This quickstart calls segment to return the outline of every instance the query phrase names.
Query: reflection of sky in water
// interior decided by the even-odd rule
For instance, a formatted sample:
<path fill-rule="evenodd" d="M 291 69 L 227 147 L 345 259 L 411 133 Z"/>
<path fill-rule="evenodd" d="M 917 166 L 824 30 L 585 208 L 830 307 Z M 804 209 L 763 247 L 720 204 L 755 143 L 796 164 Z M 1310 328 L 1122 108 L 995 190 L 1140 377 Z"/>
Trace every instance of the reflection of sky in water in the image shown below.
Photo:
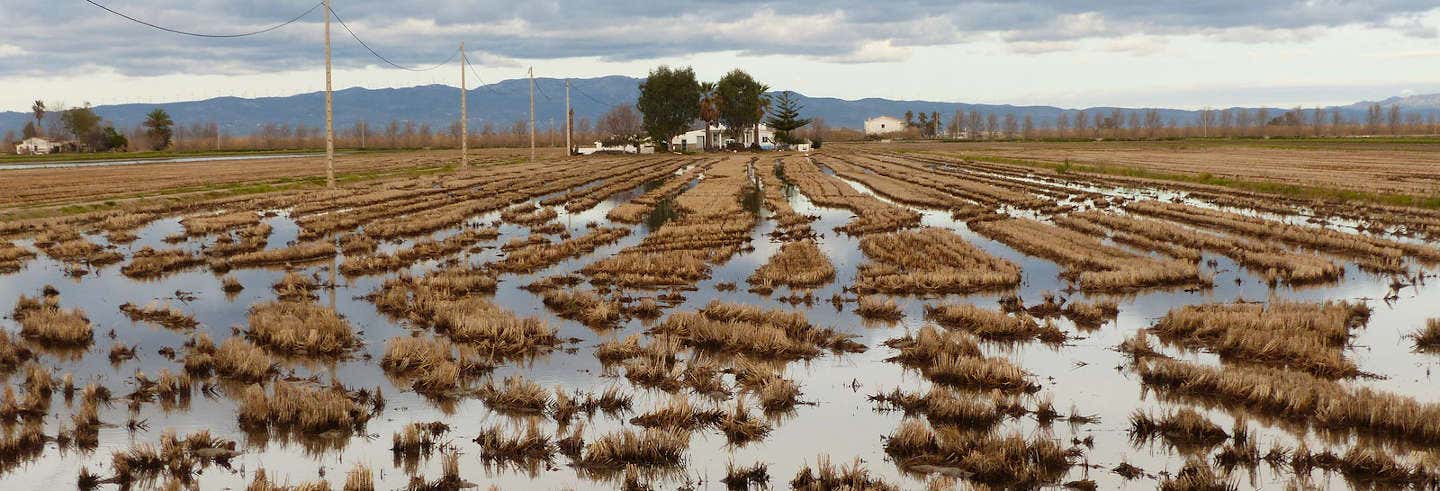
<path fill-rule="evenodd" d="M 764 441 L 732 449 L 717 430 L 693 435 L 685 473 L 715 489 L 727 463 L 768 462 L 773 484 L 782 487 L 799 467 L 827 453 L 838 463 L 860 456 L 872 472 L 908 489 L 924 486 L 920 480 L 902 475 L 884 456 L 881 437 L 898 426 L 900 413 L 875 411 L 866 396 L 895 387 L 921 392 L 930 386 L 919 374 L 882 361 L 894 353 L 880 343 L 921 326 L 925 303 L 968 302 L 995 309 L 999 293 L 933 298 L 898 298 L 907 316 L 894 326 L 867 323 L 852 312 L 853 301 L 838 312 L 828 300 L 852 283 L 863 258 L 856 238 L 833 232 L 852 218 L 850 211 L 819 207 L 787 185 L 784 190 L 796 212 L 816 216 L 817 244 L 836 266 L 836 281 L 814 291 L 815 305 L 793 307 L 777 300 L 791 293 L 783 287 L 767 297 L 747 292 L 745 279 L 781 246 L 767 235 L 775 227 L 765 210 L 750 239 L 754 248 L 718 265 L 677 310 L 693 310 L 714 299 L 804 311 L 814 324 L 857 335 L 869 352 L 791 363 L 785 374 L 801 384 L 806 404 L 782 420 Z M 992 355 L 1008 357 L 1035 375 L 1062 413 L 1075 406 L 1080 412 L 1100 416 L 1101 423 L 1073 429 L 1062 422 L 1045 431 L 1032 418 L 1006 422 L 1001 427 L 1036 436 L 1095 438 L 1095 448 L 1087 452 L 1089 463 L 1104 467 L 1088 474 L 1105 488 L 1151 488 L 1155 481 L 1123 482 L 1107 470 L 1124 460 L 1150 471 L 1177 470 L 1184 461 L 1162 446 L 1132 447 L 1127 440 L 1128 416 L 1135 407 L 1166 407 L 1143 391 L 1114 346 L 1179 304 L 1279 298 L 1309 300 L 1368 298 L 1375 311 L 1367 328 L 1357 331 L 1349 355 L 1365 370 L 1386 378 L 1353 382 L 1430 401 L 1440 400 L 1429 377 L 1435 358 L 1411 353 L 1403 335 L 1437 314 L 1435 296 L 1412 286 L 1390 305 L 1377 300 L 1387 292 L 1389 280 L 1347 267 L 1346 280 L 1334 286 L 1272 289 L 1227 258 L 1207 253 L 1205 260 L 1214 260 L 1215 288 L 1199 292 L 1155 291 L 1111 297 L 1122 303 L 1119 320 L 1084 334 L 1062 319 L 1058 322 L 1077 339 L 1058 349 L 1036 343 L 1014 346 L 986 345 Z M 558 457 L 555 469 L 541 471 L 536 481 L 521 471 L 483 469 L 471 437 L 492 423 L 518 427 L 518 421 L 494 414 L 474 398 L 444 408 L 394 385 L 376 365 L 388 338 L 409 334 L 410 329 L 381 315 L 363 298 L 394 274 L 334 279 L 340 284 L 332 296 L 321 291 L 320 303 L 333 303 L 368 341 L 359 359 L 329 363 L 285 363 L 282 370 L 338 378 L 351 388 L 380 387 L 388 401 L 387 410 L 368 425 L 369 438 L 353 438 L 344 449 L 311 456 L 298 444 L 250 442 L 236 429 L 233 404 L 225 395 L 212 401 L 196 392 L 187 411 L 164 412 L 149 403 L 136 418 L 148 420 L 150 429 L 130 435 L 122 426 L 129 417 L 123 401 L 102 411 L 102 420 L 120 426 L 101 429 L 101 446 L 90 454 L 58 453 L 52 446 L 41 458 L 0 477 L 0 487 L 29 487 L 40 482 L 72 486 L 79 465 L 108 473 L 110 453 L 136 442 L 155 442 L 163 429 L 173 427 L 181 434 L 204 428 L 250 447 L 234 466 L 249 471 L 261 465 L 278 478 L 295 483 L 325 474 L 337 485 L 354 461 L 370 463 L 381 488 L 403 487 L 409 478 L 390 464 L 389 435 L 411 421 L 445 420 L 454 429 L 446 436 L 462 450 L 462 473 L 469 481 L 505 488 L 613 488 L 614 484 L 583 480 Z M 220 291 L 220 276 L 198 268 L 139 283 L 120 275 L 121 264 L 105 267 L 79 280 L 65 277 L 61 264 L 42 256 L 17 273 L 0 277 L 0 326 L 15 333 L 19 326 L 7 316 L 19 294 L 34 295 L 47 283 L 59 289 L 63 306 L 83 308 L 96 327 L 96 345 L 79 361 L 44 357 L 44 365 L 75 374 L 78 386 L 98 377 L 120 396 L 133 389 L 130 377 L 138 368 L 152 376 L 162 368 L 179 371 L 181 365 L 156 353 L 164 345 L 178 348 L 188 335 L 127 319 L 116 306 L 167 299 L 195 316 L 217 344 L 229 336 L 231 326 L 244 326 L 247 306 L 274 298 L 270 286 L 285 274 L 279 269 L 242 269 L 229 272 L 247 287 L 230 299 Z M 522 316 L 535 316 L 559 327 L 561 338 L 580 338 L 577 353 L 557 352 L 525 363 L 496 370 L 495 379 L 521 373 L 546 386 L 599 392 L 612 385 L 630 386 L 616 371 L 605 372 L 591 353 L 597 343 L 644 331 L 645 323 L 635 320 L 601 333 L 553 315 L 535 295 L 519 288 L 540 278 L 568 273 L 637 243 L 674 214 L 668 199 L 625 239 L 531 275 L 503 275 L 493 300 Z M 1059 266 L 979 236 L 941 211 L 917 208 L 925 225 L 950 229 L 989 253 L 1022 265 L 1024 278 L 1016 293 L 1033 304 L 1044 292 L 1061 290 Z M 612 197 L 587 210 L 571 213 L 558 206 L 558 219 L 574 237 L 586 233 L 590 223 L 610 224 L 603 218 L 612 208 L 655 187 L 654 181 Z M 138 230 L 139 241 L 118 247 L 128 254 L 143 246 L 199 248 L 198 241 L 177 246 L 163 243 L 163 238 L 182 230 L 178 219 L 166 218 Z M 501 257 L 500 244 L 531 234 L 528 227 L 500 224 L 501 236 L 466 258 L 477 265 Z M 265 220 L 275 228 L 266 248 L 279 248 L 296 239 L 299 227 L 284 213 Z M 211 468 L 199 477 L 202 488 L 243 487 L 250 477 Z M 113 367 L 106 357 L 112 328 L 123 342 L 139 348 L 139 357 Z M 1271 442 L 1293 443 L 1292 434 L 1254 422 L 1263 451 Z M 1241 480 L 1245 487 L 1278 487 L 1289 478 L 1261 467 L 1254 481 Z M 587 439 L 620 427 L 620 421 L 601 414 L 588 424 Z M 670 399 L 658 391 L 634 390 L 639 412 Z M 58 398 L 45 427 L 52 436 L 70 413 Z M 330 268 L 345 259 L 306 266 L 301 272 L 328 281 Z M 438 458 L 421 465 L 421 472 L 431 479 L 439 476 Z M 1212 420 L 1228 429 L 1233 418 L 1223 411 L 1209 411 Z M 381 243 L 381 250 L 389 253 L 414 243 L 410 240 Z M 495 224 L 498 211 L 471 219 L 472 224 Z M 424 261 L 409 269 L 417 275 L 435 267 L 438 261 Z M 1214 364 L 1213 355 L 1186 353 L 1185 358 Z M 736 283 L 737 291 L 717 292 L 717 283 Z M 1084 477 L 1085 470 L 1077 465 L 1066 480 Z M 192 301 L 172 300 L 179 291 L 195 295 Z M 437 240 L 459 232 L 454 229 L 429 235 Z M 674 480 L 656 486 L 671 489 L 682 483 Z M 755 171 L 770 171 L 762 162 Z"/>

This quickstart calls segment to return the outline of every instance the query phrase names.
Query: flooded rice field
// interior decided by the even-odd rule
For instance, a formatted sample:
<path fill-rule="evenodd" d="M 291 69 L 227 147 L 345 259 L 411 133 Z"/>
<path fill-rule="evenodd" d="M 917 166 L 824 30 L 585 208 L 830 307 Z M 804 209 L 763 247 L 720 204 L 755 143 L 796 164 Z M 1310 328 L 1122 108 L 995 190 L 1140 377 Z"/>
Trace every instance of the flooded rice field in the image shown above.
<path fill-rule="evenodd" d="M 300 190 L 197 202 L 159 200 L 77 215 L 0 223 L 0 363 L 8 382 L 0 404 L 0 486 L 6 488 L 497 489 L 947 489 L 959 487 L 1151 489 L 1435 487 L 1440 481 L 1440 396 L 1431 377 L 1440 340 L 1440 296 L 1429 290 L 1440 254 L 1433 241 L 1440 215 L 1409 209 L 1316 203 L 1129 179 L 1046 172 L 935 153 L 827 152 L 594 158 L 492 166 L 352 184 L 337 190 Z"/>

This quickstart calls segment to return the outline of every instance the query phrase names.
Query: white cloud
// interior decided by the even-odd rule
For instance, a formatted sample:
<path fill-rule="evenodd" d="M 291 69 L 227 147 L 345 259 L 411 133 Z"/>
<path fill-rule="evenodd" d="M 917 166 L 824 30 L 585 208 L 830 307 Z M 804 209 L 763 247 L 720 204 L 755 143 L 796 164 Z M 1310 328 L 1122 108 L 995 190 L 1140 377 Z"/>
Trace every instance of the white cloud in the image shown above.
<path fill-rule="evenodd" d="M 0 58 L 9 57 L 17 57 L 22 56 L 28 53 L 26 50 L 16 45 L 0 43 Z"/>
<path fill-rule="evenodd" d="M 903 46 L 895 46 L 889 39 L 881 41 L 868 41 L 849 53 L 843 55 L 827 57 L 823 61 L 834 63 L 878 63 L 901 62 L 909 59 L 912 53 L 911 48 Z"/>
<path fill-rule="evenodd" d="M 1010 51 L 1017 54 L 1030 55 L 1037 55 L 1065 51 L 1072 51 L 1078 48 L 1079 44 L 1073 41 L 1057 41 L 1014 41 L 1006 44 Z"/>
<path fill-rule="evenodd" d="M 1139 56 L 1152 56 L 1165 53 L 1169 43 L 1165 38 L 1156 36 L 1130 36 L 1109 41 L 1104 46 L 1104 50 L 1113 53 L 1124 53 Z"/>

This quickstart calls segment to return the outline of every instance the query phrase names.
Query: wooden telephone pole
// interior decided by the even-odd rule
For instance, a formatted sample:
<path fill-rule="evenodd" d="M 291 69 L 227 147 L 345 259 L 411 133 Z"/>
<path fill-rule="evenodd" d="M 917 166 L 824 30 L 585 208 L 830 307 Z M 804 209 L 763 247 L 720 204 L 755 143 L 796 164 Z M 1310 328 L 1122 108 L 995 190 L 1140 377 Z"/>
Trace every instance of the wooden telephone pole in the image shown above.
<path fill-rule="evenodd" d="M 534 96 L 535 86 L 533 71 L 533 66 L 528 70 L 530 86 L 530 160 L 533 164 L 535 160 L 535 112 L 534 108 L 535 100 Z"/>
<path fill-rule="evenodd" d="M 332 72 L 331 54 L 330 23 L 331 12 L 330 7 L 330 0 L 324 0 L 325 16 L 325 93 L 326 143 L 326 178 L 327 188 L 331 189 L 335 188 L 334 163 L 334 140 L 333 117 Z"/>
<path fill-rule="evenodd" d="M 462 167 L 468 167 L 468 128 L 467 105 L 466 71 L 467 67 L 467 60 L 463 40 L 460 44 L 461 72 L 461 132 L 460 136 L 461 158 Z"/>
<path fill-rule="evenodd" d="M 566 98 L 565 133 L 566 155 L 568 157 L 572 155 L 572 143 L 571 139 L 573 118 L 573 111 L 570 105 L 570 80 L 566 79 Z"/>

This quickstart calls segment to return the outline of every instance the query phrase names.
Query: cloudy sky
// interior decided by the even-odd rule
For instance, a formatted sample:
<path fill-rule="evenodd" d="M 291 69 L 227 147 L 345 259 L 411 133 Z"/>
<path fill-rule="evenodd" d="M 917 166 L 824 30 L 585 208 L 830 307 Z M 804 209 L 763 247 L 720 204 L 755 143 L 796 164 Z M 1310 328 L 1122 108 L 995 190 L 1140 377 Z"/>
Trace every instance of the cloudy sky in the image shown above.
<path fill-rule="evenodd" d="M 641 76 L 658 63 L 693 65 L 702 77 L 714 79 L 733 67 L 743 67 L 775 88 L 849 99 L 868 97 L 1080 107 L 1101 105 L 1188 107 L 1328 105 L 1414 93 L 1440 92 L 1440 5 L 1434 0 L 1254 0 L 1140 1 L 1130 0 L 934 1 L 930 0 L 760 1 L 645 1 L 335 0 L 333 8 L 375 51 L 398 64 L 419 67 L 446 61 L 463 40 L 484 81 L 521 77 L 530 65 L 538 76 L 582 77 L 618 74 Z M 224 96 L 286 95 L 323 89 L 323 13 L 318 8 L 291 25 L 260 35 L 229 39 L 204 39 L 166 33 L 122 19 L 82 0 L 0 0 L 0 110 L 24 110 L 36 98 L 69 104 L 172 101 Z M 316 6 L 308 0 L 93 0 L 136 18 L 179 30 L 219 34 L 248 32 L 280 23 Z M 419 73 L 390 67 L 363 49 L 338 24 L 334 26 L 336 87 L 396 87 L 435 83 L 459 85 L 457 64 Z"/>

